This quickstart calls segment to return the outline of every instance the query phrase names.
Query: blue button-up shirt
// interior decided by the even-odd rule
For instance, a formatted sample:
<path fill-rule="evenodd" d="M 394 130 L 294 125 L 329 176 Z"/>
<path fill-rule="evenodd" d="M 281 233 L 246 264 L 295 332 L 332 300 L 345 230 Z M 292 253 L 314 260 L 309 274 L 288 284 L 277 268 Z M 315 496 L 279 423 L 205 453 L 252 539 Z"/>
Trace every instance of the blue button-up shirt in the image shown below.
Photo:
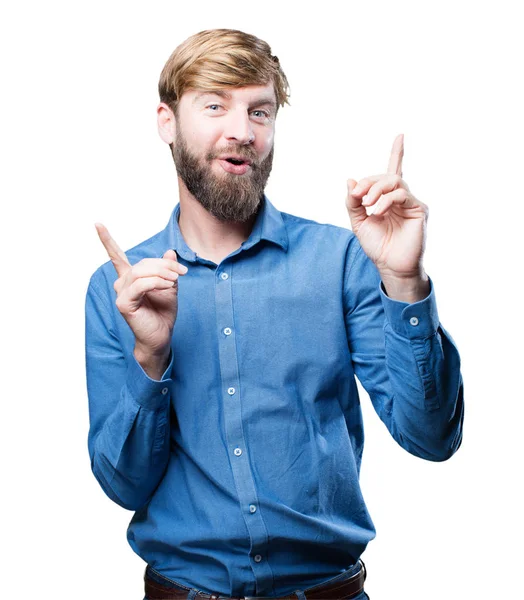
<path fill-rule="evenodd" d="M 395 440 L 406 450 L 427 460 L 444 461 L 461 445 L 463 402 L 459 355 L 451 337 L 439 323 L 433 286 L 427 298 L 409 305 L 386 296 L 377 271 L 350 230 L 279 212 L 265 197 L 248 240 L 218 265 L 197 255 L 185 243 L 178 225 L 178 203 L 165 230 L 127 252 L 131 265 L 146 257 L 161 257 L 168 248 L 176 249 L 179 261 L 188 267 L 188 274 L 179 278 L 178 313 L 172 339 L 171 362 L 159 382 L 148 377 L 133 356 L 134 336 L 115 305 L 115 271 L 110 261 L 99 268 L 90 279 L 86 302 L 86 341 L 90 428 L 88 442 L 93 472 L 106 494 L 123 507 L 135 511 L 128 529 L 128 540 L 134 551 L 161 574 L 186 586 L 227 595 L 279 595 L 320 583 L 354 565 L 375 533 L 358 481 L 364 440 L 362 417 L 355 375 L 369 394 L 374 407 Z"/>

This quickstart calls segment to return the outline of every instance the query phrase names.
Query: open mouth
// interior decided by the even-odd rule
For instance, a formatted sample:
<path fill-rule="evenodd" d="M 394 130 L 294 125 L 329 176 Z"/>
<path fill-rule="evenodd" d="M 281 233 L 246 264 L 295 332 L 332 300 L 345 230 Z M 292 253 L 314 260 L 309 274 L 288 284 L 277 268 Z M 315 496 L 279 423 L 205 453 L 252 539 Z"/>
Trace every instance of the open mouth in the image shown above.
<path fill-rule="evenodd" d="M 236 175 L 242 175 L 248 173 L 252 168 L 252 161 L 248 159 L 244 159 L 239 156 L 223 156 L 218 158 L 218 162 L 226 172 Z"/>
<path fill-rule="evenodd" d="M 230 163 L 234 165 L 241 165 L 246 163 L 246 161 L 241 159 L 230 158 L 226 158 L 225 160 Z"/>

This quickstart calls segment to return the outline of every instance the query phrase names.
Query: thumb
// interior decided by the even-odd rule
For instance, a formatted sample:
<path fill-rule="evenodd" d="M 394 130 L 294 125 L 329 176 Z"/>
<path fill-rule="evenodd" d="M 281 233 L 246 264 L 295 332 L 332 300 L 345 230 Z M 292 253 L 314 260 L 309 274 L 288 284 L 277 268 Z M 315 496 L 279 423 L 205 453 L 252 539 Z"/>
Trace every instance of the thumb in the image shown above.
<path fill-rule="evenodd" d="M 177 262 L 182 270 L 182 275 L 186 274 L 188 271 L 188 267 L 178 262 L 178 257 L 174 249 L 169 249 L 164 253 L 163 258 L 166 259 L 173 260 Z"/>
<path fill-rule="evenodd" d="M 347 179 L 347 189 L 348 191 L 346 201 L 346 206 L 351 218 L 356 217 L 365 218 L 366 214 L 365 208 L 362 204 L 362 199 L 357 196 L 353 196 L 352 192 L 358 183 L 353 179 Z"/>
<path fill-rule="evenodd" d="M 178 258 L 176 253 L 175 250 L 171 249 L 169 249 L 164 253 L 163 258 L 177 261 Z"/>
<path fill-rule="evenodd" d="M 162 258 L 177 261 L 178 258 L 176 252 L 172 249 L 168 249 L 164 254 Z M 178 293 L 178 277 L 173 283 L 173 289 L 175 296 L 176 297 Z"/>
<path fill-rule="evenodd" d="M 347 179 L 347 187 L 348 191 L 346 201 L 346 206 L 350 219 L 352 229 L 356 234 L 360 226 L 367 218 L 366 210 L 362 203 L 362 199 L 352 195 L 352 190 L 356 187 L 357 183 L 354 179 Z"/>
<path fill-rule="evenodd" d="M 174 249 L 169 249 L 164 253 L 163 258 L 176 261 L 180 266 L 182 268 L 183 274 L 187 273 L 188 269 L 186 266 L 178 262 L 178 257 Z"/>
<path fill-rule="evenodd" d="M 348 194 L 346 204 L 348 210 L 357 209 L 361 206 L 361 200 L 358 198 L 352 196 L 352 190 L 357 186 L 357 181 L 353 179 L 347 179 L 347 186 Z"/>
<path fill-rule="evenodd" d="M 352 179 L 348 179 L 347 182 L 348 187 L 348 191 L 350 192 L 354 189 L 357 184 L 356 180 Z"/>

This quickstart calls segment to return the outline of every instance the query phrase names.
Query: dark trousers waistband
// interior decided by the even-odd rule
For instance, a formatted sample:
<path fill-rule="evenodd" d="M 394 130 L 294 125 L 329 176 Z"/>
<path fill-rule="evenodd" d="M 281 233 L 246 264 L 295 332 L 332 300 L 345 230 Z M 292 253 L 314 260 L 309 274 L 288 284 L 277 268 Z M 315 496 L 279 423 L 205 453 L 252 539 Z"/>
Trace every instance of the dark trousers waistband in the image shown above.
<path fill-rule="evenodd" d="M 275 597 L 266 597 L 266 600 L 349 600 L 359 595 L 363 590 L 366 577 L 366 571 L 364 563 L 360 559 L 361 569 L 351 577 L 342 579 L 336 577 L 326 582 L 307 589 L 297 591 L 285 596 Z M 151 567 L 147 567 L 144 575 L 146 600 L 264 600 L 264 597 L 256 596 L 233 597 L 221 595 L 217 593 L 208 594 L 193 588 L 188 588 L 167 579 L 155 572 L 153 576 L 149 576 Z M 163 585 L 158 579 L 164 579 L 167 585 Z"/>

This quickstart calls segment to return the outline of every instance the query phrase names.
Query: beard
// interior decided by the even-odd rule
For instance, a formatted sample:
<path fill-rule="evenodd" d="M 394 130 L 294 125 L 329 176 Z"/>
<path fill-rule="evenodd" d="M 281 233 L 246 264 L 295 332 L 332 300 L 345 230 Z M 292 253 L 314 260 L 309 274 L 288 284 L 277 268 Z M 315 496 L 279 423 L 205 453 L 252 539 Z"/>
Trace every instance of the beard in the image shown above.
<path fill-rule="evenodd" d="M 203 160 L 190 152 L 185 139 L 179 130 L 172 148 L 173 157 L 178 175 L 194 198 L 211 214 L 222 222 L 245 222 L 258 212 L 263 196 L 266 183 L 271 171 L 274 151 L 273 146 L 267 157 L 260 161 L 256 152 L 251 146 L 229 146 L 214 152 L 209 151 Z M 251 161 L 251 165 L 246 173 L 241 175 L 225 172 L 219 176 L 212 171 L 211 161 L 219 156 L 229 153 L 234 154 Z"/>

